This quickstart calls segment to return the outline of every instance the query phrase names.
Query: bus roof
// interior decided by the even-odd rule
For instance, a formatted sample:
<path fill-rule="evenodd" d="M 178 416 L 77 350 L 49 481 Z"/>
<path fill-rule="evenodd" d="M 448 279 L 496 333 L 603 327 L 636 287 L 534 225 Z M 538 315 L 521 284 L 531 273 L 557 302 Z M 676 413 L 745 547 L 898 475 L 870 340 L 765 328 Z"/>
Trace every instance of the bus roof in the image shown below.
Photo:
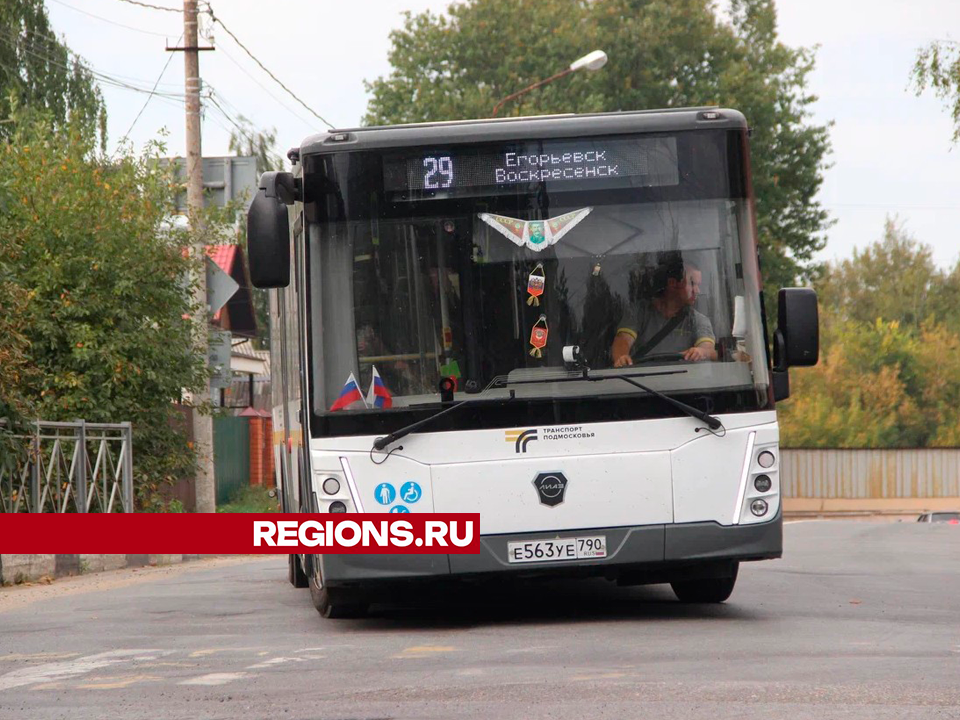
<path fill-rule="evenodd" d="M 354 150 L 434 144 L 439 145 L 503 140 L 571 137 L 584 134 L 597 135 L 643 132 L 662 132 L 714 128 L 747 128 L 747 121 L 740 111 L 726 108 L 701 107 L 658 110 L 629 111 L 587 114 L 569 114 L 511 118 L 481 119 L 337 129 L 308 136 L 301 145 L 300 155 Z"/>

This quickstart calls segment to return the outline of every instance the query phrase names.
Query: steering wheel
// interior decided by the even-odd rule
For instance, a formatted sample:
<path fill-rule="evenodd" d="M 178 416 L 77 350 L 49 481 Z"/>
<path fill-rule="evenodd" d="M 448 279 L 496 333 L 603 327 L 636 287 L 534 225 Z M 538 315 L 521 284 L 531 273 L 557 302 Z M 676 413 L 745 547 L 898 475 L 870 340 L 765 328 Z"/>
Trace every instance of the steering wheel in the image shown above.
<path fill-rule="evenodd" d="M 681 353 L 659 353 L 655 354 L 652 354 L 633 359 L 633 365 L 657 362 L 675 362 L 684 360 L 684 355 Z"/>

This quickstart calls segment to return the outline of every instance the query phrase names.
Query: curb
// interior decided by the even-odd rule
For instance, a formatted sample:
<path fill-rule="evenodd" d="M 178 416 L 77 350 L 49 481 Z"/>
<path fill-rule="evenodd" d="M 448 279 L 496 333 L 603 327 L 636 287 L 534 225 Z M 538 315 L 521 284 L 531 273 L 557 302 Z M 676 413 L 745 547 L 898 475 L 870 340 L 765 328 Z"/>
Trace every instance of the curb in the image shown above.
<path fill-rule="evenodd" d="M 141 554 L 3 554 L 0 557 L 0 586 L 34 582 L 47 578 L 54 578 L 128 568 L 177 564 L 208 556 L 197 555 Z"/>

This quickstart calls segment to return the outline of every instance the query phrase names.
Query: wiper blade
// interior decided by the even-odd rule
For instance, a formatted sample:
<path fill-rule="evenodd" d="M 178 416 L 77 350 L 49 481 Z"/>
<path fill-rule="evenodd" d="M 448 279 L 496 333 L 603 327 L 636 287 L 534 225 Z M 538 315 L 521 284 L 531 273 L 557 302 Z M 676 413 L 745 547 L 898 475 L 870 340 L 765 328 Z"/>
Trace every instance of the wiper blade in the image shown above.
<path fill-rule="evenodd" d="M 581 372 L 564 377 L 545 377 L 511 381 L 505 376 L 499 376 L 493 379 L 484 391 L 497 387 L 503 387 L 509 385 L 534 384 L 580 381 L 596 382 L 611 379 L 618 379 L 629 383 L 650 394 L 662 399 L 686 414 L 702 421 L 713 431 L 723 426 L 719 419 L 694 407 L 635 381 L 634 377 L 651 377 L 687 373 L 686 369 L 645 373 L 622 374 L 595 376 L 590 374 L 587 369 Z M 373 444 L 373 450 L 381 451 L 390 444 L 458 410 L 463 406 L 476 404 L 481 398 L 462 400 L 439 412 L 376 439 Z"/>
<path fill-rule="evenodd" d="M 450 413 L 457 410 L 465 405 L 475 404 L 475 400 L 468 399 L 451 406 L 435 414 L 429 416 L 419 421 L 413 423 L 385 436 L 377 438 L 373 444 L 373 449 L 378 451 L 383 450 L 386 446 Z"/>
<path fill-rule="evenodd" d="M 717 418 L 690 405 L 640 383 L 632 379 L 636 377 L 651 377 L 686 373 L 688 370 L 674 370 L 643 373 L 626 373 L 603 375 L 592 375 L 587 367 L 577 373 L 562 377 L 543 377 L 509 381 L 508 385 L 554 383 L 559 382 L 585 381 L 596 382 L 612 379 L 622 380 L 650 394 L 662 399 L 686 414 L 702 421 L 712 430 L 722 427 L 722 422 Z"/>
<path fill-rule="evenodd" d="M 374 441 L 372 450 L 381 451 L 388 445 L 456 410 L 465 405 L 471 405 L 487 399 L 481 396 L 493 387 L 502 387 L 506 381 L 506 376 L 496 376 L 491 381 L 481 392 L 479 397 L 464 400 L 419 421 L 410 424 Z"/>
<path fill-rule="evenodd" d="M 694 407 L 635 381 L 630 376 L 618 374 L 619 375 L 611 375 L 595 377 L 588 376 L 588 380 L 595 381 L 610 379 L 619 379 L 637 387 L 642 390 L 662 399 L 688 415 L 704 422 L 712 430 L 716 430 L 722 427 L 722 422 L 717 418 Z"/>

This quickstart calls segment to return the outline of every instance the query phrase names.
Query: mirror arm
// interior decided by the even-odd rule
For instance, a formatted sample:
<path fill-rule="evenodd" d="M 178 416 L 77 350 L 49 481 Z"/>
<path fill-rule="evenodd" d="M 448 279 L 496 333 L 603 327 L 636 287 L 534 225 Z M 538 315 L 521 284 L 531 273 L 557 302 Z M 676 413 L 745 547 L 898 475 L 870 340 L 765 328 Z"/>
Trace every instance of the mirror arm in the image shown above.
<path fill-rule="evenodd" d="M 786 340 L 785 335 L 782 329 L 778 328 L 774 333 L 773 339 L 774 347 L 774 372 L 783 372 L 787 371 L 788 367 L 785 361 L 786 357 Z"/>
<path fill-rule="evenodd" d="M 262 174 L 260 178 L 259 188 L 264 190 L 266 197 L 275 199 L 286 205 L 291 205 L 301 198 L 299 183 L 292 173 L 288 172 L 269 171 Z"/>

